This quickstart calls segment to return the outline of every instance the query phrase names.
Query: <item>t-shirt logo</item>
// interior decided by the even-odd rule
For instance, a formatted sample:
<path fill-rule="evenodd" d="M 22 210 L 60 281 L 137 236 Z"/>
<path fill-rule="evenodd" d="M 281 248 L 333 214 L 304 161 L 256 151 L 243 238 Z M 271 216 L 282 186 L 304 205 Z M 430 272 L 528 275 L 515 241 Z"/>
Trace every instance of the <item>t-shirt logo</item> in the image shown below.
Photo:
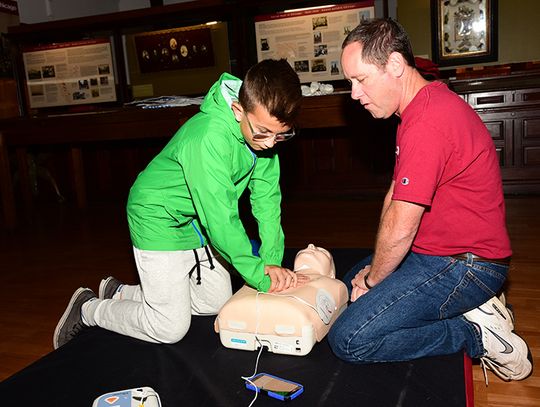
<path fill-rule="evenodd" d="M 410 181 L 409 180 L 407 177 L 403 177 L 401 180 L 401 184 L 405 186 L 409 184 Z"/>

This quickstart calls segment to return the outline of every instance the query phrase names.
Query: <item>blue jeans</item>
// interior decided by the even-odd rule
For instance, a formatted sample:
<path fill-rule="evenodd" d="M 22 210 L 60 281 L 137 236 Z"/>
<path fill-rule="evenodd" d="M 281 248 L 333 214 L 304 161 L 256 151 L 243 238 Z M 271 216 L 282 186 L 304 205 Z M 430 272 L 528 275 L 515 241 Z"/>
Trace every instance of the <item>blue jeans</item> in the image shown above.
<path fill-rule="evenodd" d="M 485 353 L 479 331 L 461 315 L 482 304 L 498 293 L 507 277 L 508 266 L 490 263 L 461 260 L 446 256 L 430 256 L 410 252 L 394 272 L 350 305 L 335 322 L 328 335 L 329 343 L 334 353 L 342 360 L 357 363 L 367 363 L 411 360 L 423 357 L 449 354 L 464 350 L 472 357 L 480 357 Z M 372 257 L 368 257 L 351 269 L 343 279 L 350 292 L 352 279 L 364 266 L 370 264 Z"/>

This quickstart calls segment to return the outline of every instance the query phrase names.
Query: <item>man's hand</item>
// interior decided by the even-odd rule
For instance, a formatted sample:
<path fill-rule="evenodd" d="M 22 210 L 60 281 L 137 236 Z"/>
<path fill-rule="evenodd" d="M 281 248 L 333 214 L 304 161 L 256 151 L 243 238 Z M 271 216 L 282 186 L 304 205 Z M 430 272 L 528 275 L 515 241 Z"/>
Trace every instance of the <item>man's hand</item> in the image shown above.
<path fill-rule="evenodd" d="M 351 281 L 352 286 L 351 299 L 352 302 L 356 301 L 359 297 L 363 295 L 370 290 L 365 286 L 364 279 L 365 274 L 369 272 L 371 266 L 367 265 L 364 269 L 360 270 L 356 275 Z"/>
<path fill-rule="evenodd" d="M 297 287 L 298 284 L 302 285 L 309 281 L 309 277 L 301 275 L 298 275 L 289 269 L 278 266 L 272 265 L 265 265 L 265 274 L 271 278 L 271 284 L 270 288 L 267 292 L 277 292 L 285 290 L 291 287 Z"/>

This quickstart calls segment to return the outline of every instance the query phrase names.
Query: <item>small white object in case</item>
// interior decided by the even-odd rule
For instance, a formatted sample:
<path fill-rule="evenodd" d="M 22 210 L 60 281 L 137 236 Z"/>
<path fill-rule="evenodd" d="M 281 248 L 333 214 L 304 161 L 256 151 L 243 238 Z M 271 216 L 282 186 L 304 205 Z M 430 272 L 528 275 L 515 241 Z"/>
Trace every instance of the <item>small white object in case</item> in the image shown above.
<path fill-rule="evenodd" d="M 95 399 L 91 407 L 161 407 L 161 404 L 159 396 L 151 387 L 139 387 L 135 388 L 112 392 L 104 394 Z"/>

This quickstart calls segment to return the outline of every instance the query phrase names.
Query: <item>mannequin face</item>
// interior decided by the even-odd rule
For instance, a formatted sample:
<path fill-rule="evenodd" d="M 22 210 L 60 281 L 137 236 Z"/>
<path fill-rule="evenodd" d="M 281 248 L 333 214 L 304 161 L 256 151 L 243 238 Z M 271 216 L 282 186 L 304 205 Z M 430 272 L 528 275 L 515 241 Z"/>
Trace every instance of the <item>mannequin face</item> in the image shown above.
<path fill-rule="evenodd" d="M 335 269 L 332 256 L 326 249 L 309 244 L 307 248 L 299 251 L 296 256 L 294 264 L 294 270 L 300 272 L 305 271 L 314 272 L 328 277 L 335 278 Z"/>

